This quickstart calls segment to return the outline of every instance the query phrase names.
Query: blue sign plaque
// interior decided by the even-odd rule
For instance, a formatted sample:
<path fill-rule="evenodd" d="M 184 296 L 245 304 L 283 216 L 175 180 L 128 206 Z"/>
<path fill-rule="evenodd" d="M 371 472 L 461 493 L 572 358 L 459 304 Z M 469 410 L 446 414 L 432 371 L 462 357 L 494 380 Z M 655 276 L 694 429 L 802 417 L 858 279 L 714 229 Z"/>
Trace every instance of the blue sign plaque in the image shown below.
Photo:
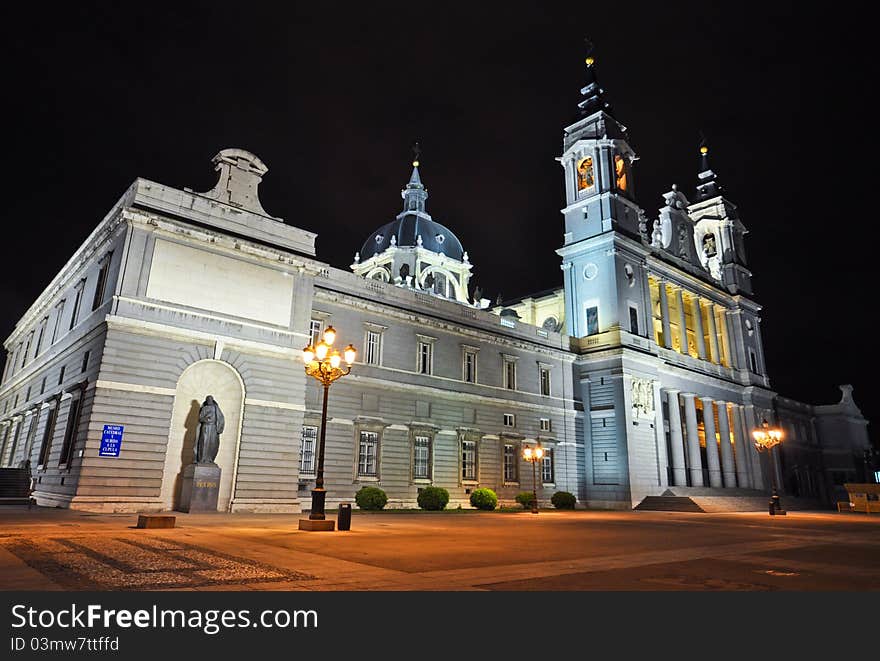
<path fill-rule="evenodd" d="M 119 457 L 123 435 L 124 426 L 120 425 L 104 425 L 99 452 L 99 456 L 106 457 Z"/>

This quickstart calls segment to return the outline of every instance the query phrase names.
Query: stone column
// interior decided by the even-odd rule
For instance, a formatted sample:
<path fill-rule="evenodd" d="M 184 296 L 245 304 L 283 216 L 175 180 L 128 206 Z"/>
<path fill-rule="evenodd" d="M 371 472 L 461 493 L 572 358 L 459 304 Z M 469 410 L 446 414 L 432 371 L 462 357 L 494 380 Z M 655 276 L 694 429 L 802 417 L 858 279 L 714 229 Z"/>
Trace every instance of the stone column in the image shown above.
<path fill-rule="evenodd" d="M 668 419 L 670 434 L 670 444 L 672 475 L 673 486 L 687 486 L 684 439 L 682 429 L 679 395 L 679 390 L 670 389 L 666 390 L 668 405 Z"/>
<path fill-rule="evenodd" d="M 733 448 L 731 442 L 729 416 L 728 406 L 727 402 L 719 401 L 717 405 L 719 423 L 718 428 L 720 439 L 720 446 L 722 470 L 723 486 L 727 488 L 735 488 L 737 484 Z"/>
<path fill-rule="evenodd" d="M 711 361 L 717 364 L 721 364 L 721 359 L 718 341 L 715 319 L 715 306 L 711 301 L 707 303 L 707 308 L 708 330 L 711 350 L 712 354 Z"/>
<path fill-rule="evenodd" d="M 669 321 L 669 312 L 666 286 L 666 282 L 661 279 L 658 283 L 659 294 L 661 309 L 663 339 L 664 347 L 668 349 L 672 347 L 670 326 Z"/>
<path fill-rule="evenodd" d="M 702 319 L 702 310 L 699 296 L 693 296 L 693 315 L 695 319 L 695 331 L 699 358 L 703 360 L 707 360 L 707 356 Z"/>
<path fill-rule="evenodd" d="M 713 399 L 704 396 L 701 400 L 703 404 L 703 414 L 709 481 L 711 487 L 716 488 L 722 487 L 722 479 L 715 425 L 713 403 Z"/>
<path fill-rule="evenodd" d="M 731 367 L 736 368 L 740 367 L 740 363 L 736 346 L 738 341 L 734 328 L 735 323 L 731 313 L 727 311 L 724 316 L 727 330 L 728 343 L 730 356 L 729 358 Z"/>
<path fill-rule="evenodd" d="M 751 468 L 752 488 L 763 490 L 765 487 L 765 483 L 761 458 L 752 440 L 752 431 L 758 427 L 756 410 L 753 405 L 744 406 L 744 426 L 745 434 L 747 439 L 748 455 Z"/>
<path fill-rule="evenodd" d="M 691 479 L 691 486 L 698 487 L 703 486 L 702 464 L 699 441 L 695 402 L 695 395 L 691 393 L 685 393 L 681 395 L 684 400 L 685 406 L 685 414 L 687 437 L 689 467 L 689 471 Z"/>
<path fill-rule="evenodd" d="M 736 472 L 738 485 L 742 488 L 752 488 L 749 454 L 749 447 L 751 440 L 744 434 L 743 407 L 740 405 L 733 405 L 732 413 L 733 415 L 733 428 L 735 444 L 735 456 Z"/>
<path fill-rule="evenodd" d="M 682 288 L 677 288 L 676 291 L 679 315 L 681 349 L 681 353 L 687 355 L 689 354 L 688 347 L 688 343 L 686 323 L 686 317 L 684 305 L 683 292 Z"/>

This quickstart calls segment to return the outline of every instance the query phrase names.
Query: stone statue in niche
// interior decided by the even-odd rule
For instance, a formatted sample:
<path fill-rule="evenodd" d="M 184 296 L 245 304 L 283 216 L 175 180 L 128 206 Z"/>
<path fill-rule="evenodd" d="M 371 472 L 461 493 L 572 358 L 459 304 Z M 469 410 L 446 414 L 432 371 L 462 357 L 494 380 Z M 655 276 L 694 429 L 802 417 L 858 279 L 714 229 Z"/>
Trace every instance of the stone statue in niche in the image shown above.
<path fill-rule="evenodd" d="M 702 242 L 703 244 L 703 250 L 706 257 L 709 258 L 716 256 L 717 252 L 715 236 L 711 233 L 708 233 L 703 236 Z"/>
<path fill-rule="evenodd" d="M 654 417 L 654 389 L 652 380 L 633 377 L 632 382 L 632 406 L 638 415 L 649 417 Z"/>
<path fill-rule="evenodd" d="M 225 418 L 219 406 L 211 395 L 208 395 L 199 410 L 198 424 L 194 449 L 194 459 L 196 464 L 213 464 L 219 449 L 219 437 L 225 429 Z"/>
<path fill-rule="evenodd" d="M 399 271 L 399 275 L 402 280 L 406 280 L 410 273 L 410 269 L 409 264 L 405 263 L 401 265 Z"/>
<path fill-rule="evenodd" d="M 686 259 L 688 256 L 688 248 L 687 243 L 688 237 L 686 228 L 682 225 L 683 226 L 679 226 L 679 256 Z"/>

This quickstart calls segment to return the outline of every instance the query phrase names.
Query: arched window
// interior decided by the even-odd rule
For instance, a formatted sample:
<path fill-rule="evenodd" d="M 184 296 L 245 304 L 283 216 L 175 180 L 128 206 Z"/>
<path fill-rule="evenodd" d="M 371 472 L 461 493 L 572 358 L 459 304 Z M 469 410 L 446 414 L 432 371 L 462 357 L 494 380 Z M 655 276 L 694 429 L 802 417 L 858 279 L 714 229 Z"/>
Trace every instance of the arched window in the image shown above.
<path fill-rule="evenodd" d="M 619 154 L 615 154 L 614 159 L 616 183 L 617 189 L 624 192 L 628 192 L 628 178 L 625 158 Z"/>
<path fill-rule="evenodd" d="M 578 192 L 590 189 L 594 186 L 594 180 L 593 159 L 590 157 L 586 157 L 578 162 L 576 170 L 577 170 L 577 188 Z"/>

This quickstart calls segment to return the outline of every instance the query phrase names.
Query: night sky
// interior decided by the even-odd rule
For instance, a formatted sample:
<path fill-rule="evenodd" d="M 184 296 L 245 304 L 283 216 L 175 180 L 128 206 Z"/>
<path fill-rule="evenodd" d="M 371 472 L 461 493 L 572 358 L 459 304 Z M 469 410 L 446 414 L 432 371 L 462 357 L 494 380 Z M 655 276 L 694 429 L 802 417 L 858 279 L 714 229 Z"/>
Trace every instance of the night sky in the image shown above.
<path fill-rule="evenodd" d="M 82 2 L 58 11 L 39 4 L 6 15 L 2 29 L 5 149 L 0 332 L 3 338 L 136 176 L 204 192 L 216 181 L 210 160 L 223 147 L 241 147 L 257 153 L 270 168 L 260 189 L 264 209 L 286 222 L 318 233 L 318 258 L 345 269 L 367 236 L 401 210 L 400 189 L 409 176 L 412 142 L 422 143 L 421 175 L 429 190 L 428 212 L 458 235 L 475 266 L 473 282 L 490 298 L 519 296 L 562 284 L 556 249 L 562 244 L 563 171 L 554 159 L 561 153 L 563 127 L 574 121 L 583 76 L 584 36 L 594 41 L 599 78 L 640 159 L 634 169 L 636 196 L 652 220 L 673 182 L 692 197 L 700 130 L 707 136 L 714 170 L 750 232 L 746 239 L 772 384 L 779 393 L 815 404 L 838 401 L 837 383 L 853 383 L 858 404 L 869 419 L 879 418 L 869 366 L 876 363 L 874 344 L 864 336 L 876 284 L 873 245 L 861 192 L 869 185 L 862 145 L 869 110 L 860 105 L 863 88 L 848 81 L 859 70 L 860 41 L 846 42 L 852 28 L 842 16 L 803 14 L 782 2 L 715 8 L 710 3 L 513 3 L 455 3 L 455 8 L 431 9 L 424 3 L 342 5 L 338 3 L 180 3 L 119 8 Z"/>

